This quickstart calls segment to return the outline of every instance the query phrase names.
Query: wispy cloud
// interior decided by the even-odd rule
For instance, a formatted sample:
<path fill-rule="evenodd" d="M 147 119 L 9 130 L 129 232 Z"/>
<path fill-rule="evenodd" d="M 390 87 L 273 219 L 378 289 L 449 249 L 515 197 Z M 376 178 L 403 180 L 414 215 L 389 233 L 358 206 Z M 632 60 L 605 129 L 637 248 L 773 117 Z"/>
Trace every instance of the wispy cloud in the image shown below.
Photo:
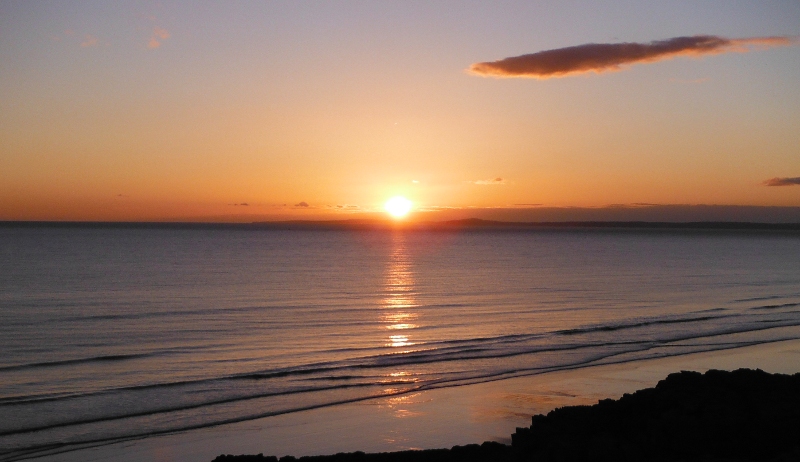
<path fill-rule="evenodd" d="M 800 177 L 790 177 L 784 178 L 777 177 L 764 181 L 762 184 L 766 186 L 787 186 L 800 185 Z"/>
<path fill-rule="evenodd" d="M 154 27 L 147 46 L 150 49 L 155 49 L 160 47 L 163 41 L 167 40 L 171 36 L 169 32 L 165 29 L 156 26 Z"/>
<path fill-rule="evenodd" d="M 88 47 L 94 47 L 99 45 L 99 39 L 96 37 L 90 34 L 85 34 L 84 37 L 83 41 L 81 42 L 80 46 L 85 48 Z"/>
<path fill-rule="evenodd" d="M 61 42 L 78 45 L 83 48 L 106 47 L 110 46 L 110 43 L 92 34 L 85 33 L 81 36 L 72 29 L 65 29 L 62 34 L 50 36 L 54 42 Z"/>
<path fill-rule="evenodd" d="M 500 177 L 496 177 L 498 178 L 483 180 L 478 180 L 473 182 L 474 184 L 479 185 L 501 185 L 506 184 L 506 180 Z"/>
<path fill-rule="evenodd" d="M 747 52 L 754 48 L 760 49 L 790 45 L 796 42 L 796 37 L 779 36 L 732 39 L 710 35 L 678 37 L 646 43 L 622 43 L 604 44 L 592 43 L 563 48 L 542 51 L 530 54 L 506 58 L 498 61 L 474 63 L 470 66 L 469 72 L 476 75 L 495 78 L 516 77 L 544 79 L 562 77 L 590 72 L 596 73 L 621 70 L 621 66 L 639 63 L 648 63 L 668 59 L 679 56 L 692 56 L 696 57 L 731 52 Z"/>

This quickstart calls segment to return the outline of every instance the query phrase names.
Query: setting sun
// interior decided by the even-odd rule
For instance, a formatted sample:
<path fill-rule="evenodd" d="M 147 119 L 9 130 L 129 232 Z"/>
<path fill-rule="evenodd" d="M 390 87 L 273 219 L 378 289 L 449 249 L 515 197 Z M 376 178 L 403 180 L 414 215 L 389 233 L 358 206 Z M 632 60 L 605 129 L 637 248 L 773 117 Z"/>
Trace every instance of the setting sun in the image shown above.
<path fill-rule="evenodd" d="M 409 200 L 401 196 L 395 196 L 388 200 L 385 204 L 385 208 L 388 213 L 394 217 L 399 218 L 403 217 L 408 214 L 412 206 L 412 202 Z"/>

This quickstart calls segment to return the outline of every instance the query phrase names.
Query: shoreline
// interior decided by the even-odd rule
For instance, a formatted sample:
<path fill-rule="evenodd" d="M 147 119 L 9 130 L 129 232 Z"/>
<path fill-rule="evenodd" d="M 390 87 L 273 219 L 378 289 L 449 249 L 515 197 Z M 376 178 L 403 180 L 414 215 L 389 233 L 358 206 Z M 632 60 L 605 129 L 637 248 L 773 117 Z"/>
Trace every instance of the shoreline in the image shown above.
<path fill-rule="evenodd" d="M 439 449 L 377 453 L 358 452 L 296 458 L 292 456 L 281 457 L 280 462 L 433 462 L 480 461 L 503 462 L 532 461 L 661 461 L 710 460 L 748 461 L 759 460 L 796 460 L 800 455 L 800 447 L 795 428 L 800 417 L 800 372 L 791 375 L 767 373 L 758 369 L 738 369 L 730 372 L 711 369 L 704 373 L 683 371 L 670 374 L 652 387 L 625 394 L 617 400 L 604 399 L 593 405 L 560 407 L 546 414 L 533 415 L 531 426 L 516 429 L 510 446 L 494 442 Z M 212 462 L 278 462 L 277 456 L 221 454 Z"/>
<path fill-rule="evenodd" d="M 459 387 L 437 389 L 300 412 L 209 428 L 116 443 L 53 455 L 47 459 L 69 462 L 88 461 L 204 460 L 210 461 L 220 454 L 266 454 L 304 456 L 363 451 L 372 453 L 450 447 L 484 441 L 495 441 L 509 445 L 515 428 L 530 425 L 531 415 L 544 414 L 557 407 L 594 404 L 602 399 L 616 398 L 639 389 L 651 387 L 670 373 L 682 370 L 704 371 L 711 369 L 735 370 L 741 368 L 761 369 L 773 373 L 792 373 L 800 371 L 800 340 L 785 340 L 760 345 L 624 363 L 606 365 L 513 378 Z"/>

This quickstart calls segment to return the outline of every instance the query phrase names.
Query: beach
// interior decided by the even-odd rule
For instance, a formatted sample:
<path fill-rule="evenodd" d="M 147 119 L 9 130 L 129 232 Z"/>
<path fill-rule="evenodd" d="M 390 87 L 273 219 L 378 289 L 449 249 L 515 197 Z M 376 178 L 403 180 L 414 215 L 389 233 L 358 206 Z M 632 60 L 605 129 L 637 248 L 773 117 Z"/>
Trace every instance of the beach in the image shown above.
<path fill-rule="evenodd" d="M 789 374 L 800 371 L 800 339 L 733 349 L 585 368 L 422 392 L 388 398 L 370 400 L 239 423 L 94 447 L 54 456 L 48 459 L 62 461 L 122 461 L 127 462 L 181 460 L 209 461 L 221 454 L 252 454 L 305 456 L 361 451 L 376 452 L 441 448 L 492 441 L 510 444 L 510 437 L 516 427 L 529 426 L 531 415 L 541 414 L 562 406 L 593 404 L 602 399 L 619 398 L 622 394 L 653 386 L 670 373 L 685 370 L 705 372 L 710 369 L 734 370 L 740 368 L 761 369 L 768 372 Z"/>

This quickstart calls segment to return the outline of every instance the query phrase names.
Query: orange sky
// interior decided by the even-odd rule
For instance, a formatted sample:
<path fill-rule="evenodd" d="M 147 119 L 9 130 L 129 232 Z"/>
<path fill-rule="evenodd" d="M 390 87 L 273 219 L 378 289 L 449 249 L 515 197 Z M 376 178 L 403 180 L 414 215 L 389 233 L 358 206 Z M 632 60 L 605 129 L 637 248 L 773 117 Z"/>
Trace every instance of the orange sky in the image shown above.
<path fill-rule="evenodd" d="M 219 4 L 75 3 L 67 5 L 6 2 L 0 7 L 0 177 L 0 220 L 230 220 L 347 217 L 378 212 L 388 197 L 405 194 L 418 210 L 489 210 L 536 203 L 549 207 L 603 207 L 612 204 L 714 204 L 800 207 L 800 185 L 765 186 L 767 179 L 800 177 L 800 47 L 793 45 L 695 57 L 623 62 L 621 68 L 542 80 L 478 78 L 467 71 L 472 64 L 589 44 L 650 43 L 678 37 L 709 35 L 739 40 L 762 37 L 794 37 L 800 33 L 800 4 L 747 5 L 678 3 L 657 6 L 611 1 L 591 4 L 504 2 L 467 6 L 448 2 L 416 6 L 331 2 L 324 5 L 293 2 Z"/>

